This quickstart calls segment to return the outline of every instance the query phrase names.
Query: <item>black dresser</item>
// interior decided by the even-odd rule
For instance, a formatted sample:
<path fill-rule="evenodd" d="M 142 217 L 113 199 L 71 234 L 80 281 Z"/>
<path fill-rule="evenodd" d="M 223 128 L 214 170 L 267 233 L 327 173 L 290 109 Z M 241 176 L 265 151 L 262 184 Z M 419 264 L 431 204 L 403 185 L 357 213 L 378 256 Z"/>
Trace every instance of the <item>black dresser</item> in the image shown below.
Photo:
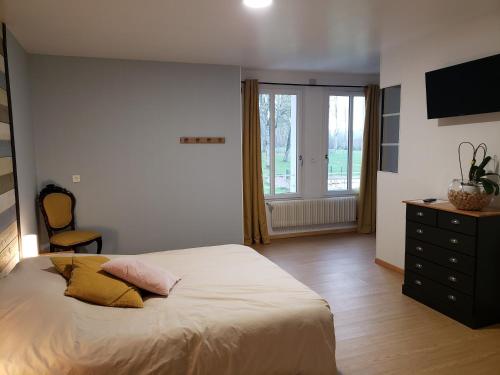
<path fill-rule="evenodd" d="M 406 201 L 406 225 L 405 270 L 403 290 L 404 294 L 472 328 L 476 328 L 500 322 L 500 210 L 490 209 L 478 212 L 457 210 L 448 202 L 426 204 L 421 201 Z"/>

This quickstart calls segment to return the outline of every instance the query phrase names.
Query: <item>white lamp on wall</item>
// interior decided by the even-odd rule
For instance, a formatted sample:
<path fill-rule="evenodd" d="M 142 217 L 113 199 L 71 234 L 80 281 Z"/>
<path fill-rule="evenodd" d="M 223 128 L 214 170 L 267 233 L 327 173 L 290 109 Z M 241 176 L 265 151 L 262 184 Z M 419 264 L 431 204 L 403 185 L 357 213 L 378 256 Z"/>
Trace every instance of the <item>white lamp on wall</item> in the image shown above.
<path fill-rule="evenodd" d="M 22 236 L 22 258 L 29 258 L 38 256 L 39 252 L 38 247 L 38 239 L 36 234 L 28 234 Z"/>

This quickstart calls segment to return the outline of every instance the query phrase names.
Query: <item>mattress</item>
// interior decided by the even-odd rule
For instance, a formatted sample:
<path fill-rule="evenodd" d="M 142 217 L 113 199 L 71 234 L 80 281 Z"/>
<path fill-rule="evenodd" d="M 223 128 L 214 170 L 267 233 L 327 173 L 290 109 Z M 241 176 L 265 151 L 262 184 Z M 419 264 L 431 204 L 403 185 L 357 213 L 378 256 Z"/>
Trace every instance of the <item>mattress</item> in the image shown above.
<path fill-rule="evenodd" d="M 145 297 L 145 307 L 141 309 L 116 308 L 97 306 L 64 296 L 66 282 L 53 268 L 48 256 L 22 260 L 7 277 L 0 280 L 0 374 L 52 374 L 90 374 L 94 375 L 145 374 L 285 374 L 336 374 L 333 317 L 327 302 L 318 295 L 251 248 L 238 245 L 219 246 L 150 253 L 138 255 L 141 259 L 165 268 L 182 277 L 168 298 L 152 296 Z"/>

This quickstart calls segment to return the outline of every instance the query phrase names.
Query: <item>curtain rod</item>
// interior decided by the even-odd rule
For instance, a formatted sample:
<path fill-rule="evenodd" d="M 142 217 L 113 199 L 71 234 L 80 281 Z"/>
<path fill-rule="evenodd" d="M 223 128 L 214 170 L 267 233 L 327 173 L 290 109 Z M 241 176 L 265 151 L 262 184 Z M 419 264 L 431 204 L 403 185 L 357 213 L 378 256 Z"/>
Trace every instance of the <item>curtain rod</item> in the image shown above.
<path fill-rule="evenodd" d="M 342 88 L 364 88 L 367 86 L 353 85 L 332 85 L 312 84 L 302 84 L 288 83 L 268 82 L 260 82 L 259 80 L 259 86 L 260 84 L 267 85 L 272 85 L 293 86 L 297 86 L 318 87 L 323 87 Z M 246 83 L 244 82 L 246 81 L 241 81 L 242 84 Z"/>

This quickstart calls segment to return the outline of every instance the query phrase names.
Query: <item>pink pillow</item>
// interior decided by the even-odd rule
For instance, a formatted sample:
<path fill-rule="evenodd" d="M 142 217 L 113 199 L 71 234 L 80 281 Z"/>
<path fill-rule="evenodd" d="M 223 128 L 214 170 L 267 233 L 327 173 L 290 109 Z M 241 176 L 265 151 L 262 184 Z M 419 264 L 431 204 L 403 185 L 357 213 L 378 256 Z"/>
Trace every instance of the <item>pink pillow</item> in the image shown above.
<path fill-rule="evenodd" d="M 176 283 L 181 279 L 166 270 L 143 262 L 134 257 L 124 257 L 111 260 L 101 265 L 102 269 L 111 274 L 140 288 L 156 294 L 167 296 Z"/>

